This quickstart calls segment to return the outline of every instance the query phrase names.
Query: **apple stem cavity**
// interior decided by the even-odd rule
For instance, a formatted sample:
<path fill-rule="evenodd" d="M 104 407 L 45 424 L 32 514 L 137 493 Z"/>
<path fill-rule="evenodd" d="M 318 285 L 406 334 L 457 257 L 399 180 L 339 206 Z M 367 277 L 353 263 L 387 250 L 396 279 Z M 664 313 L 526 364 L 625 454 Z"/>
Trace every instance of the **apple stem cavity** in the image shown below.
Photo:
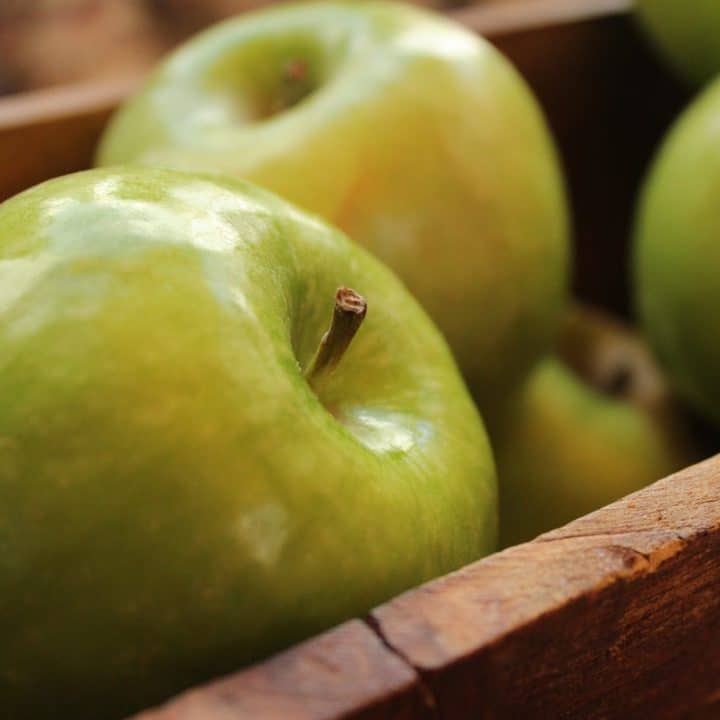
<path fill-rule="evenodd" d="M 285 82 L 290 83 L 297 83 L 306 80 L 308 73 L 308 65 L 304 60 L 297 58 L 288 62 L 284 67 L 283 74 Z"/>
<path fill-rule="evenodd" d="M 309 95 L 312 90 L 312 81 L 310 67 L 306 61 L 301 58 L 297 58 L 289 60 L 282 69 L 280 86 L 277 91 L 271 110 L 270 115 L 274 115 L 292 107 Z"/>
<path fill-rule="evenodd" d="M 336 291 L 335 302 L 330 327 L 323 336 L 313 359 L 305 373 L 305 378 L 313 389 L 335 369 L 342 358 L 364 320 L 367 310 L 367 304 L 366 299 L 354 290 L 346 287 L 341 287 Z"/>
<path fill-rule="evenodd" d="M 612 397 L 626 397 L 630 392 L 633 385 L 633 370 L 628 364 L 619 364 L 600 384 L 599 389 L 606 394 Z"/>

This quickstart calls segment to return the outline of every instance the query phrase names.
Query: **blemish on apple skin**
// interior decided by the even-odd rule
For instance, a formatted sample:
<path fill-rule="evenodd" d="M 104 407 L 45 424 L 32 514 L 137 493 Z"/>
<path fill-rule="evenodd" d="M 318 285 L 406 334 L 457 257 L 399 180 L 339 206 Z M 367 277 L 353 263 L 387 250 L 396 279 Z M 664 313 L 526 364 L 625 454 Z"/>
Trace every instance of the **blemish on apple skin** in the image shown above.
<path fill-rule="evenodd" d="M 287 511 L 280 505 L 273 503 L 265 503 L 243 514 L 235 524 L 234 529 L 238 538 L 248 550 L 252 558 L 261 565 L 270 566 L 274 565 L 278 560 L 289 535 Z"/>

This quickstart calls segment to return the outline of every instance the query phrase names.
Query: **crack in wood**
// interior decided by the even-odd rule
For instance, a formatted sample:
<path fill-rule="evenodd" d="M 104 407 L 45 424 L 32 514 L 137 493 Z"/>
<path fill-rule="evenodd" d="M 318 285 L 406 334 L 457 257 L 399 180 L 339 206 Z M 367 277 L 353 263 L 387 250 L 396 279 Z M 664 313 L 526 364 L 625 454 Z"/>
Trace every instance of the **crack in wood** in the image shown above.
<path fill-rule="evenodd" d="M 366 625 L 378 638 L 384 647 L 406 665 L 414 674 L 416 678 L 417 687 L 423 702 L 427 710 L 434 717 L 441 719 L 441 714 L 437 700 L 429 685 L 425 680 L 421 669 L 413 664 L 408 657 L 403 654 L 399 649 L 392 644 L 383 631 L 381 624 L 376 618 L 369 614 L 363 619 Z"/>

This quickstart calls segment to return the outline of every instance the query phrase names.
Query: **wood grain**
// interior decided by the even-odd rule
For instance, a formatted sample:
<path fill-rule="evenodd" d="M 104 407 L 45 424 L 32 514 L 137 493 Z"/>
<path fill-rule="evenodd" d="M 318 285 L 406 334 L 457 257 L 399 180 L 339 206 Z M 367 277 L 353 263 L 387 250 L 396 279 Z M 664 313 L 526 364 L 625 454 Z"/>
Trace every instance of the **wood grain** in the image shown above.
<path fill-rule="evenodd" d="M 212 683 L 199 690 L 190 691 L 158 710 L 138 715 L 135 720 L 334 720 L 341 718 L 349 720 L 422 720 L 431 716 L 422 694 L 415 671 L 384 647 L 376 635 L 363 622 L 351 621 L 279 655 L 246 671 Z"/>
<path fill-rule="evenodd" d="M 720 663 L 720 455 L 659 482 L 646 489 L 526 544 L 510 549 L 397 598 L 372 612 L 374 622 L 387 643 L 420 672 L 445 720 L 465 718 L 676 718 L 685 716 L 700 699 L 716 698 Z"/>

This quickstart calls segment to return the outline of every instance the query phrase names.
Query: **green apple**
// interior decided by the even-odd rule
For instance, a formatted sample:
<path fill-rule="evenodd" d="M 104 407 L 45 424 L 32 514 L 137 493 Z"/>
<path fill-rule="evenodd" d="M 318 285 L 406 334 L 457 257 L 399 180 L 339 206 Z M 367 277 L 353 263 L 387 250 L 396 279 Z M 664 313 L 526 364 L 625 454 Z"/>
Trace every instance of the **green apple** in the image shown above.
<path fill-rule="evenodd" d="M 667 137 L 656 158 L 643 189 L 635 228 L 633 265 L 636 304 L 643 328 L 680 394 L 707 417 L 720 424 L 720 284 L 717 277 L 720 272 L 720 89 L 720 81 L 716 81 L 686 110 Z"/>
<path fill-rule="evenodd" d="M 443 338 L 393 273 L 330 227 L 251 185 L 160 170 L 123 168 L 82 173 L 49 181 L 0 206 L 0 714 L 14 720 L 116 718 L 206 678 L 228 671 L 375 605 L 387 597 L 490 552 L 495 540 L 496 489 L 493 463 L 484 430 Z M 336 289 L 348 284 L 368 300 L 367 318 L 342 357 L 365 307 L 357 294 Z"/>
<path fill-rule="evenodd" d="M 228 21 L 196 37 L 169 57 L 111 122 L 96 156 L 100 165 L 132 162 L 222 173 L 247 178 L 330 220 L 394 269 L 444 332 L 468 381 L 480 397 L 496 398 L 517 382 L 550 345 L 565 302 L 568 273 L 567 205 L 555 151 L 537 104 L 520 76 L 494 47 L 452 22 L 414 7 L 389 3 L 296 3 Z"/>
<path fill-rule="evenodd" d="M 574 309 L 560 335 L 558 354 L 542 361 L 502 414 L 489 426 L 496 457 L 500 488 L 500 535 L 502 546 L 523 542 L 611 502 L 693 462 L 698 456 L 684 419 L 670 395 L 666 383 L 645 346 L 633 332 L 594 310 Z"/>
<path fill-rule="evenodd" d="M 642 25 L 658 48 L 681 75 L 695 84 L 699 84 L 713 77 L 720 69 L 720 3 L 716 0 L 636 0 L 635 8 Z"/>

